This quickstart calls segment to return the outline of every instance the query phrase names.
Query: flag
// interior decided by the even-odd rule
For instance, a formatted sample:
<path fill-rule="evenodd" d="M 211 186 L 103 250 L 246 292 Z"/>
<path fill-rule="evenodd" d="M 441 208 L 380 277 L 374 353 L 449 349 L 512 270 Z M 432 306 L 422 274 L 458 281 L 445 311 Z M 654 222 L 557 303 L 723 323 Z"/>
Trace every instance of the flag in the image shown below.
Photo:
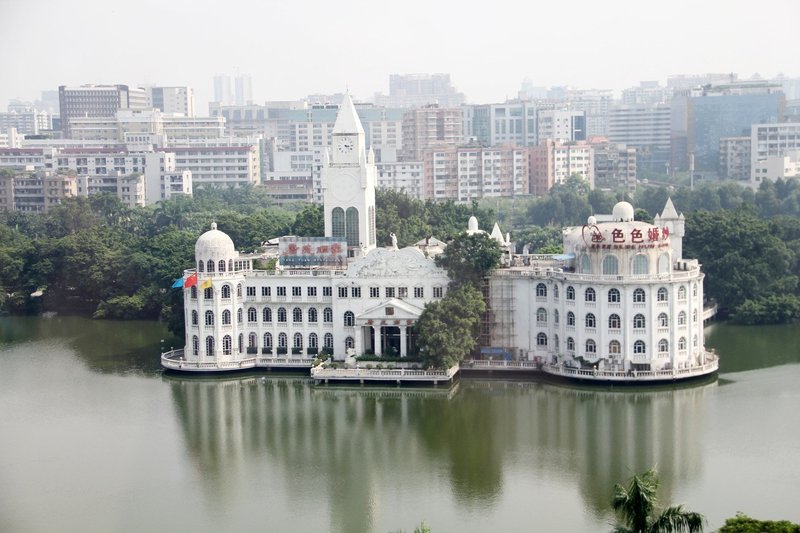
<path fill-rule="evenodd" d="M 201 291 L 202 290 L 213 287 L 212 286 L 212 282 L 211 278 L 208 278 L 202 282 L 200 286 Z"/>
<path fill-rule="evenodd" d="M 187 288 L 198 285 L 197 284 L 197 273 L 194 273 L 189 276 L 188 276 L 184 282 L 183 287 Z"/>
<path fill-rule="evenodd" d="M 177 279 L 176 279 L 174 283 L 172 284 L 171 288 L 182 288 L 184 284 L 184 279 L 185 278 L 181 277 Z"/>

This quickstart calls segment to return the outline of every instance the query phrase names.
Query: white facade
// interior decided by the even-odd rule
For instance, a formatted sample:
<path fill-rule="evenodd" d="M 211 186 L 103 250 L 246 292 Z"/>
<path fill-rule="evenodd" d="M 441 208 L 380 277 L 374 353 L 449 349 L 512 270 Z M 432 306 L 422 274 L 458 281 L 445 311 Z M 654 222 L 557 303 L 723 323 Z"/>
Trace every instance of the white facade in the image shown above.
<path fill-rule="evenodd" d="M 759 161 L 765 161 L 771 157 L 777 157 L 781 159 L 789 152 L 800 150 L 800 122 L 793 122 L 789 123 L 752 124 L 750 137 L 751 143 L 750 151 L 751 163 L 751 181 L 756 183 L 758 176 L 755 168 L 767 168 L 758 165 Z"/>
<path fill-rule="evenodd" d="M 785 155 L 770 155 L 763 159 L 758 160 L 752 170 L 753 176 L 751 183 L 752 188 L 757 188 L 762 181 L 774 181 L 778 179 L 786 179 L 800 176 L 800 150 L 785 152 Z"/>
<path fill-rule="evenodd" d="M 553 167 L 553 184 L 561 184 L 566 182 L 568 178 L 574 174 L 578 174 L 589 184 L 591 188 L 594 188 L 594 155 L 593 148 L 584 142 L 577 142 L 573 143 L 554 143 L 552 147 Z"/>
<path fill-rule="evenodd" d="M 380 162 L 376 163 L 377 171 L 377 185 L 381 188 L 399 191 L 404 191 L 410 196 L 421 200 L 424 196 L 423 178 L 424 174 L 424 164 L 420 161 L 394 161 L 392 162 Z"/>
<path fill-rule="evenodd" d="M 513 350 L 518 357 L 568 367 L 623 372 L 686 369 L 703 365 L 706 359 L 703 331 L 703 274 L 696 260 L 685 260 L 680 257 L 683 221 L 669 201 L 655 225 L 633 221 L 633 207 L 623 201 L 616 205 L 610 222 L 597 222 L 592 216 L 585 226 L 565 229 L 563 256 L 516 256 L 513 261 L 528 263 L 496 272 L 491 279 L 491 306 L 495 311 L 496 321 L 492 326 L 492 344 Z"/>
<path fill-rule="evenodd" d="M 260 153 L 258 144 L 248 144 L 243 146 L 229 145 L 222 145 L 209 141 L 214 146 L 185 146 L 169 148 L 168 151 L 176 153 L 176 169 L 181 171 L 186 170 L 191 170 L 193 187 L 200 187 L 209 185 L 223 187 L 248 185 L 256 185 L 260 183 Z"/>
<path fill-rule="evenodd" d="M 152 108 L 156 108 L 165 113 L 172 114 L 178 114 L 189 117 L 195 117 L 195 98 L 193 89 L 190 87 L 183 86 L 181 87 L 148 87 L 145 89 L 148 97 L 148 106 Z"/>
<path fill-rule="evenodd" d="M 538 111 L 537 130 L 536 138 L 539 142 L 548 139 L 567 141 L 586 140 L 585 116 L 585 112 L 572 110 L 543 109 Z"/>

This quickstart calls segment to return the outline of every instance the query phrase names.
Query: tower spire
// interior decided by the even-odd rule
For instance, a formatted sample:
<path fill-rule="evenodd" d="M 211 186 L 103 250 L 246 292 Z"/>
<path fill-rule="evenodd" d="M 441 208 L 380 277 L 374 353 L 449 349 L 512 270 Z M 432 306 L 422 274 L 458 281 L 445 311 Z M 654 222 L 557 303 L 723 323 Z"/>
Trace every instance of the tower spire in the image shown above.
<path fill-rule="evenodd" d="M 355 108 L 352 99 L 348 91 L 345 95 L 342 101 L 332 133 L 335 134 L 364 134 L 364 130 Z"/>

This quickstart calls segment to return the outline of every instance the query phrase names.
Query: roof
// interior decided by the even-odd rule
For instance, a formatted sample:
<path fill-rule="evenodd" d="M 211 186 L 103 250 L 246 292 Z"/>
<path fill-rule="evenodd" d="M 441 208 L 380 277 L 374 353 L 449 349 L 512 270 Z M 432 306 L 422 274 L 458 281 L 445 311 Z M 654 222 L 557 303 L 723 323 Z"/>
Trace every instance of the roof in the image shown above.
<path fill-rule="evenodd" d="M 341 133 L 351 133 L 364 134 L 364 130 L 349 93 L 345 95 L 340 107 L 332 133 L 334 134 Z"/>
<path fill-rule="evenodd" d="M 675 219 L 679 218 L 679 216 L 670 197 L 668 199 L 663 210 L 661 214 L 661 219 Z"/>

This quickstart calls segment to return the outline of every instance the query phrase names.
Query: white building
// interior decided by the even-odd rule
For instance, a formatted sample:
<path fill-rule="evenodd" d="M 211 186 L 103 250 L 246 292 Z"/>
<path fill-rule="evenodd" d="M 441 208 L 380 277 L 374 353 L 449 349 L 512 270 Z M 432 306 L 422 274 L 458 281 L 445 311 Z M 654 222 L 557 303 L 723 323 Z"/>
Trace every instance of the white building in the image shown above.
<path fill-rule="evenodd" d="M 159 110 L 168 114 L 177 114 L 189 117 L 195 117 L 195 98 L 193 89 L 185 86 L 177 87 L 156 87 L 154 86 L 145 88 L 148 98 L 148 106 Z"/>
<path fill-rule="evenodd" d="M 757 161 L 752 169 L 753 177 L 750 185 L 757 189 L 762 181 L 774 181 L 778 179 L 784 179 L 795 177 L 800 177 L 800 150 L 786 151 L 783 155 L 770 155 L 763 159 Z"/>
<path fill-rule="evenodd" d="M 756 168 L 766 169 L 765 165 L 759 166 L 759 162 L 771 158 L 775 161 L 781 159 L 790 152 L 800 150 L 800 122 L 753 124 L 751 128 L 750 142 L 751 172 L 750 178 L 752 182 L 761 181 L 757 179 Z"/>
<path fill-rule="evenodd" d="M 584 111 L 553 109 L 540 109 L 538 113 L 536 138 L 538 143 L 548 139 L 566 141 L 572 141 L 585 140 L 587 135 L 586 124 L 586 115 Z"/>

